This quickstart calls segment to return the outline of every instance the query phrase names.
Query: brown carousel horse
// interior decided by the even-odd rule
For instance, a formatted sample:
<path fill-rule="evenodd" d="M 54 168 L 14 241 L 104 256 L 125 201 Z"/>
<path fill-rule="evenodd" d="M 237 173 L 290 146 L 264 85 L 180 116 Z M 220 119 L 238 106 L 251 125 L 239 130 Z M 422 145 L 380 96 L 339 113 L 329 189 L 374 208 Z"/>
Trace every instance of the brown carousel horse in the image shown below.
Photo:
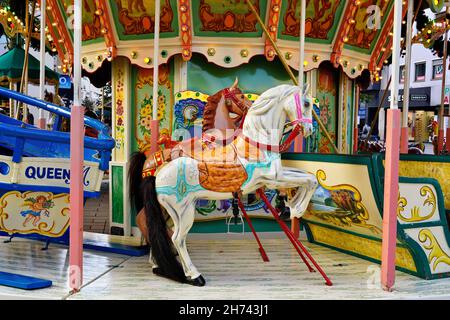
<path fill-rule="evenodd" d="M 177 158 L 220 145 L 226 145 L 234 140 L 237 129 L 241 127 L 251 103 L 238 87 L 238 78 L 230 88 L 226 88 L 208 97 L 206 106 L 203 113 L 202 130 L 203 134 L 201 138 L 195 137 L 191 139 L 180 142 L 171 140 L 171 136 L 167 133 L 161 134 L 158 140 L 158 144 L 165 147 L 152 154 L 148 151 L 144 153 L 135 154 L 140 160 L 131 162 L 140 167 L 144 173 L 143 175 L 154 175 L 160 166 L 168 162 Z M 147 221 L 143 208 L 136 216 L 137 225 L 148 244 L 149 243 Z M 142 196 L 130 192 L 131 202 L 135 209 L 142 208 Z M 134 186 L 143 177 L 134 177 L 129 175 L 130 186 Z M 130 173 L 136 171 L 130 168 Z"/>

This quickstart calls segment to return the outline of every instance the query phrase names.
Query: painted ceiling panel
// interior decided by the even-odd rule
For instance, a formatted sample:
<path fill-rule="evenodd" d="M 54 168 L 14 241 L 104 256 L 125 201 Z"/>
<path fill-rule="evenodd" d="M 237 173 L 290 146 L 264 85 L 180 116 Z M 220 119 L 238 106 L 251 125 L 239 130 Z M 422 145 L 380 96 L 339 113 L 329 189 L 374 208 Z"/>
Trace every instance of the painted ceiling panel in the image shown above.
<path fill-rule="evenodd" d="M 360 52 L 367 53 L 372 52 L 374 46 L 388 17 L 393 5 L 393 1 L 383 0 L 360 0 L 361 3 L 355 15 L 354 19 L 355 21 L 354 28 L 351 28 L 347 36 L 348 40 L 345 46 L 348 49 L 352 49 Z M 378 21 L 375 17 L 380 13 L 380 18 Z"/>
<path fill-rule="evenodd" d="M 111 0 L 110 3 L 114 17 L 114 21 L 118 34 L 120 40 L 137 40 L 152 39 L 154 31 L 155 4 L 155 0 Z M 178 36 L 179 30 L 178 23 L 177 4 L 177 0 L 161 0 L 161 21 L 160 28 L 161 38 L 173 38 Z"/>
<path fill-rule="evenodd" d="M 306 16 L 305 33 L 308 41 L 326 43 L 331 43 L 338 28 L 340 17 L 345 7 L 347 1 L 331 0 L 306 0 Z M 288 0 L 282 2 L 282 9 L 279 33 L 279 38 L 285 40 L 298 41 L 299 37 L 300 13 L 300 0 Z"/>
<path fill-rule="evenodd" d="M 192 8 L 194 20 L 194 33 L 196 36 L 215 37 L 262 37 L 262 28 L 259 26 L 256 18 L 248 7 L 245 0 L 192 0 Z M 265 20 L 267 4 L 267 0 L 252 0 L 252 3 L 260 15 L 263 20 Z"/>

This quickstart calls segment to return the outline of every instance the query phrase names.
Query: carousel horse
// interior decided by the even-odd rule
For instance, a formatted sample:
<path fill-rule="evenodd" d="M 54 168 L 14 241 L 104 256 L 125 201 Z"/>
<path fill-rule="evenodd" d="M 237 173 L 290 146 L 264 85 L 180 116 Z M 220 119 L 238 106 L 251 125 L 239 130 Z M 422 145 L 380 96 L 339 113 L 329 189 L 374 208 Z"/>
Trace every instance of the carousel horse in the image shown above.
<path fill-rule="evenodd" d="M 136 163 L 140 171 L 143 168 L 148 173 L 154 174 L 158 169 L 162 165 L 185 154 L 219 145 L 225 145 L 231 142 L 234 138 L 235 133 L 238 128 L 242 126 L 244 118 L 251 105 L 251 103 L 238 87 L 238 80 L 237 78 L 231 87 L 223 89 L 207 98 L 207 103 L 203 112 L 202 131 L 203 136 L 200 138 L 196 137 L 182 142 L 173 141 L 169 133 L 162 133 L 159 138 L 157 144 L 165 147 L 151 154 L 148 150 L 142 154 L 138 154 L 140 157 L 140 163 Z M 146 217 L 141 205 L 134 208 L 141 211 L 136 216 L 136 222 L 138 227 L 148 243 L 148 229 Z M 131 199 L 133 204 L 142 201 L 139 197 Z M 138 183 L 131 180 L 134 176 L 130 175 L 130 185 L 132 186 Z M 140 180 L 142 178 L 138 177 L 136 179 Z M 136 194 L 131 193 L 132 196 Z"/>
<path fill-rule="evenodd" d="M 247 194 L 257 191 L 265 198 L 261 188 L 280 189 L 295 189 L 294 195 L 287 203 L 292 217 L 300 218 L 304 213 L 317 186 L 317 181 L 314 175 L 295 168 L 283 167 L 280 153 L 286 150 L 301 130 L 305 138 L 312 133 L 312 98 L 305 95 L 306 89 L 302 92 L 298 86 L 280 85 L 265 92 L 255 101 L 245 117 L 242 128 L 230 144 L 209 149 L 193 149 L 192 154 L 187 150 L 179 157 L 165 164 L 154 175 L 145 169 L 141 172 L 140 160 L 142 155 L 134 155 L 131 160 L 130 175 L 136 177 L 142 177 L 141 181 L 134 180 L 131 192 L 137 208 L 144 208 L 148 224 L 148 235 L 151 246 L 151 260 L 154 274 L 184 283 L 199 286 L 205 285 L 205 280 L 192 262 L 186 247 L 186 237 L 194 222 L 195 204 L 198 199 L 215 200 L 231 199 L 235 194 Z M 281 144 L 287 117 L 293 127 L 289 137 Z M 169 228 L 168 219 L 173 223 Z"/>

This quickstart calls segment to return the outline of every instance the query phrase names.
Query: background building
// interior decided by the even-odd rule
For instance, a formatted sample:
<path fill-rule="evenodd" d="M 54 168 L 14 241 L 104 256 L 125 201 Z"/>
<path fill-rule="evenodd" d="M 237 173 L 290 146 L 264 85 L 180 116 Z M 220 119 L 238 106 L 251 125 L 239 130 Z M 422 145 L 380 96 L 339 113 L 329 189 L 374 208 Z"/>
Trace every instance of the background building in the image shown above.
<path fill-rule="evenodd" d="M 434 54 L 430 49 L 426 48 L 421 44 L 412 44 L 410 79 L 405 79 L 404 69 L 405 65 L 405 56 L 401 57 L 399 70 L 400 74 L 399 107 L 403 108 L 403 102 L 406 97 L 403 96 L 403 89 L 405 85 L 409 85 L 410 89 L 409 104 L 409 111 L 410 141 L 416 141 L 425 142 L 430 141 L 433 133 L 431 123 L 436 121 L 441 102 L 441 95 L 443 71 L 443 59 Z M 363 125 L 366 121 L 370 124 L 374 117 L 378 106 L 384 94 L 384 90 L 389 90 L 383 102 L 384 109 L 388 108 L 390 103 L 390 90 L 386 87 L 393 70 L 391 65 L 383 67 L 381 81 L 371 85 L 367 90 L 362 93 L 359 113 L 360 119 L 360 124 Z M 445 114 L 448 114 L 448 108 L 450 97 L 450 73 L 447 72 L 445 92 Z M 379 122 L 375 127 L 374 134 L 384 139 L 383 130 L 380 125 L 385 123 L 384 112 L 381 112 Z M 430 18 L 435 18 L 431 12 L 427 12 Z M 448 127 L 448 116 L 446 119 L 446 127 Z M 447 66 L 450 64 L 447 59 Z M 416 33 L 414 24 L 414 34 Z"/>

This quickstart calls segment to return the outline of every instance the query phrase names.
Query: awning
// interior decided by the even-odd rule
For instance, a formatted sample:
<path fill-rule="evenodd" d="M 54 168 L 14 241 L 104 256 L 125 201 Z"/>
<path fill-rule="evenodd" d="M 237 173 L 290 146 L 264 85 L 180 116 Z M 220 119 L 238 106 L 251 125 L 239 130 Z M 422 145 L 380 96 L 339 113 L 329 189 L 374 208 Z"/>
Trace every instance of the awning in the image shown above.
<path fill-rule="evenodd" d="M 24 49 L 17 47 L 11 50 L 0 56 L 0 82 L 14 82 L 12 83 L 20 82 L 22 76 L 25 53 Z M 40 73 L 40 62 L 36 58 L 29 54 L 28 57 L 28 81 L 34 83 L 39 83 Z M 46 67 L 45 75 L 47 84 L 48 83 L 57 85 L 59 82 L 59 77 L 58 73 L 54 72 L 50 68 Z"/>

